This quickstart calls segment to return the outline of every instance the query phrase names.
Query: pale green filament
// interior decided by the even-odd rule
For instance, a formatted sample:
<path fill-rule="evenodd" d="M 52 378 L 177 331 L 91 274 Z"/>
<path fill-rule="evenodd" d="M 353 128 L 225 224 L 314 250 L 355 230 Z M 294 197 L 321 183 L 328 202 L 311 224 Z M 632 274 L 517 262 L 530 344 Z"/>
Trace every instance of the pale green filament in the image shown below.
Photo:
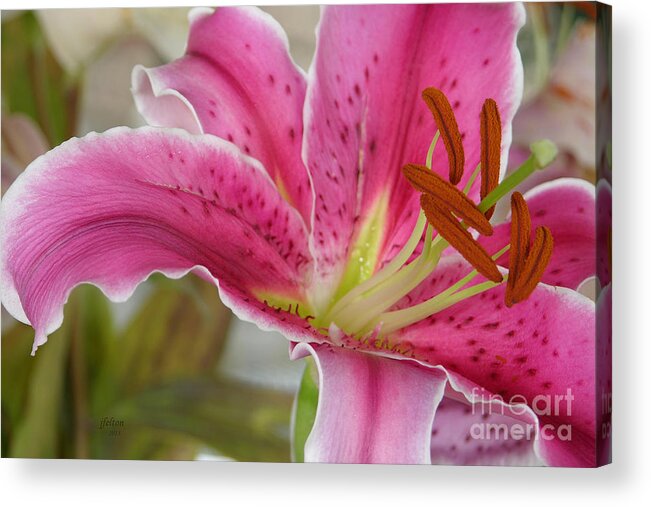
<path fill-rule="evenodd" d="M 423 251 L 419 258 L 407 265 L 394 276 L 368 293 L 362 300 L 346 308 L 337 315 L 337 325 L 346 332 L 354 335 L 362 329 L 380 313 L 392 306 L 418 286 L 432 271 L 438 262 L 442 249 L 438 248 L 432 253 L 432 228 L 428 227 Z"/>
<path fill-rule="evenodd" d="M 428 150 L 427 156 L 426 159 L 426 166 L 430 169 L 432 169 L 432 165 L 434 152 L 439 138 L 441 133 L 437 130 Z"/>
<path fill-rule="evenodd" d="M 417 247 L 426 226 L 426 218 L 424 214 L 421 210 L 415 227 L 410 237 L 401 250 L 392 260 L 392 261 L 370 278 L 353 288 L 336 303 L 319 321 L 328 324 L 333 318 L 339 312 L 346 308 L 361 296 L 383 282 L 387 280 L 403 266 L 404 266 Z"/>
<path fill-rule="evenodd" d="M 427 301 L 399 310 L 387 311 L 422 283 L 436 268 L 443 250 L 449 246 L 448 242 L 438 234 L 433 238 L 435 233 L 432 227 L 427 225 L 426 217 L 421 209 L 412 234 L 398 254 L 383 268 L 374 275 L 348 292 L 331 307 L 318 321 L 319 325 L 327 326 L 333 323 L 349 335 L 358 338 L 364 337 L 379 327 L 379 337 L 384 336 L 421 320 L 461 301 L 496 287 L 501 283 L 487 281 L 468 287 L 467 286 L 479 273 L 475 270 Z M 549 140 L 532 144 L 530 157 L 481 201 L 477 208 L 484 213 L 535 171 L 543 168 L 552 162 L 556 154 L 556 147 Z M 427 152 L 426 165 L 431 169 L 433 157 L 439 135 L 438 130 Z M 480 174 L 482 168 L 479 163 L 465 186 L 464 191 L 467 195 Z M 407 264 L 423 236 L 425 231 L 423 250 L 415 260 Z M 493 260 L 498 260 L 509 248 L 509 244 L 493 255 Z"/>
<path fill-rule="evenodd" d="M 480 173 L 481 169 L 481 164 L 478 164 L 476 168 L 467 183 L 464 189 L 464 194 L 468 195 L 472 186 Z"/>
<path fill-rule="evenodd" d="M 435 296 L 428 300 L 408 308 L 384 313 L 377 317 L 375 325 L 382 323 L 381 334 L 385 335 L 419 321 L 427 317 L 463 300 L 495 287 L 504 282 L 497 282 L 487 281 L 465 289 L 459 290 L 473 280 L 479 273 L 474 270 L 454 284 Z M 510 245 L 507 245 L 491 257 L 496 260 L 509 250 Z"/>
<path fill-rule="evenodd" d="M 337 302 L 319 321 L 327 324 L 341 311 L 346 308 L 362 295 L 387 280 L 403 266 L 405 265 L 417 247 L 425 229 L 426 225 L 426 217 L 421 209 L 414 229 L 411 235 L 399 253 L 383 268 L 370 278 L 353 288 Z M 440 136 L 439 131 L 437 131 L 429 147 L 427 158 L 427 166 L 431 169 L 433 154 Z"/>

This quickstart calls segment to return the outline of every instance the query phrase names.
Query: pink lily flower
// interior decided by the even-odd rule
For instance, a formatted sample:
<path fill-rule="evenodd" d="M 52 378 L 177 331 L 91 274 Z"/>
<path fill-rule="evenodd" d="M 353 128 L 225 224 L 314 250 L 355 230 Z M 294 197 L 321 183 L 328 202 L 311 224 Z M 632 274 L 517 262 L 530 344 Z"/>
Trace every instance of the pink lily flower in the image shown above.
<path fill-rule="evenodd" d="M 460 255 L 437 247 L 420 209 L 418 196 L 399 168 L 424 159 L 437 127 L 420 94 L 428 86 L 442 90 L 452 104 L 469 164 L 480 162 L 479 114 L 485 98 L 494 98 L 501 116 L 501 175 L 505 169 L 513 118 L 522 94 L 522 69 L 515 41 L 524 16 L 521 4 L 473 4 L 327 7 L 322 10 L 315 59 L 307 76 L 293 64 L 281 26 L 256 8 L 197 9 L 191 13 L 191 29 L 185 56 L 161 68 L 134 68 L 133 91 L 140 112 L 154 128 L 118 128 L 68 141 L 34 162 L 7 192 L 2 205 L 3 248 L 0 263 L 3 304 L 13 316 L 35 327 L 35 349 L 61 324 L 66 297 L 78 283 L 95 283 L 113 301 L 127 300 L 137 285 L 157 270 L 174 279 L 192 271 L 216 283 L 223 301 L 238 317 L 284 334 L 291 341 L 291 358 L 314 356 L 319 373 L 319 403 L 315 423 L 305 448 L 305 461 L 376 463 L 485 462 L 476 443 L 460 430 L 466 407 L 477 409 L 491 422 L 495 416 L 534 429 L 524 445 L 498 446 L 496 463 L 510 463 L 528 453 L 538 462 L 563 466 L 595 466 L 595 344 L 594 303 L 573 290 L 594 272 L 594 187 L 576 180 L 558 180 L 526 194 L 533 229 L 542 223 L 552 231 L 555 247 L 542 281 L 524 301 L 509 308 L 504 303 L 505 284 L 486 280 Z M 509 244 L 510 225 L 506 222 L 480 241 L 492 254 Z M 480 183 L 466 170 L 458 183 L 473 201 L 480 196 Z M 434 149 L 431 167 L 436 174 L 448 175 L 446 152 Z M 542 403 L 571 395 L 561 412 L 540 410 Z M 571 439 L 553 433 L 570 424 Z M 506 268 L 510 262 L 506 253 L 496 261 Z"/>

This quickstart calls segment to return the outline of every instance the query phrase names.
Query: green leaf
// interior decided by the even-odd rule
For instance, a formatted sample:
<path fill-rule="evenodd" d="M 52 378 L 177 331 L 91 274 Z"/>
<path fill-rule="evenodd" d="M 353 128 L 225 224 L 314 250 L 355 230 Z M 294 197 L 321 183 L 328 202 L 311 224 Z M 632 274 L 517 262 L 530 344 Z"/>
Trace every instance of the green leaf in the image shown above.
<path fill-rule="evenodd" d="M 304 450 L 305 444 L 313 426 L 315 420 L 318 402 L 318 372 L 316 366 L 311 358 L 306 358 L 306 365 L 297 396 L 294 409 L 294 422 L 292 447 L 293 461 L 301 463 L 304 462 Z"/>
<path fill-rule="evenodd" d="M 134 395 L 141 390 L 174 379 L 183 379 L 212 372 L 223 349 L 229 324 L 232 314 L 220 301 L 215 286 L 197 278 L 190 277 L 185 279 L 171 281 L 159 275 L 151 284 L 152 291 L 124 330 L 104 353 L 102 372 L 95 387 L 93 412 L 99 417 L 103 416 L 106 409 L 121 399 Z"/>
<path fill-rule="evenodd" d="M 3 451 L 14 457 L 37 457 L 44 458 L 67 457 L 88 457 L 87 425 L 89 421 L 88 400 L 88 386 L 98 365 L 88 357 L 102 355 L 94 350 L 105 348 L 106 343 L 113 341 L 111 315 L 106 299 L 95 286 L 82 286 L 75 290 L 65 308 L 65 315 L 62 327 L 50 336 L 47 343 L 39 348 L 35 356 L 29 356 L 34 334 L 33 328 L 16 322 L 2 338 L 2 389 L 3 425 L 8 422 L 10 432 L 4 432 L 11 443 Z"/>
<path fill-rule="evenodd" d="M 65 457 L 90 458 L 90 428 L 93 422 L 91 407 L 92 386 L 103 365 L 102 360 L 106 350 L 115 340 L 112 317 L 109 304 L 105 297 L 97 287 L 90 285 L 84 285 L 76 289 L 74 294 L 76 303 L 67 316 L 70 326 L 70 350 L 69 383 L 67 391 L 67 402 L 63 409 L 67 420 L 64 436 L 65 447 L 61 451 Z"/>
<path fill-rule="evenodd" d="M 240 382 L 210 377 L 203 377 L 166 384 L 146 390 L 119 404 L 110 411 L 110 417 L 121 422 L 119 435 L 110 435 L 110 431 L 95 428 L 94 437 L 107 452 L 116 452 L 123 458 L 134 458 L 134 448 L 141 456 L 154 430 L 162 437 L 184 437 L 186 442 L 200 442 L 211 447 L 219 453 L 240 461 L 258 461 L 287 462 L 289 458 L 289 428 L 292 397 L 285 393 L 254 387 Z M 177 446 L 184 440 L 176 440 Z"/>
<path fill-rule="evenodd" d="M 23 14 L 2 23 L 2 56 L 1 61 L 2 73 L 5 77 L 2 82 L 3 110 L 5 107 L 12 112 L 20 111 L 30 116 L 38 122 L 37 106 L 35 99 L 35 92 L 32 80 L 30 63 L 32 54 L 32 48 L 36 43 L 39 36 L 39 30 L 38 23 L 33 15 Z"/>
<path fill-rule="evenodd" d="M 26 114 L 36 121 L 44 131 L 51 145 L 56 146 L 73 135 L 76 120 L 77 92 L 77 83 L 63 71 L 56 61 L 47 45 L 39 24 L 33 12 L 28 11 L 2 23 L 2 43 L 1 54 L 2 74 L 7 78 L 2 80 L 3 112 L 20 112 Z"/>
<path fill-rule="evenodd" d="M 34 332 L 31 327 L 15 321 L 10 324 L 11 317 L 3 312 L 3 325 L 11 327 L 3 331 L 1 343 L 2 351 L 2 390 L 1 395 L 2 417 L 2 456 L 8 456 L 9 443 L 19 424 L 25 409 L 31 373 L 35 362 L 30 354 Z"/>
<path fill-rule="evenodd" d="M 161 275 L 153 277 L 148 283 L 149 293 L 125 328 L 104 350 L 97 366 L 98 371 L 92 388 L 91 455 L 97 458 L 144 459 L 191 459 L 204 444 L 193 435 L 184 434 L 181 430 L 171 431 L 149 427 L 137 430 L 131 426 L 127 436 L 122 435 L 117 442 L 107 437 L 108 431 L 97 431 L 104 417 L 115 417 L 116 407 L 131 399 L 138 399 L 143 393 L 162 385 L 172 386 L 176 381 L 183 383 L 212 375 L 224 345 L 232 313 L 221 303 L 215 286 L 195 277 L 188 277 L 181 280 L 169 280 Z M 170 417 L 181 418 L 185 415 L 181 412 Z"/>
<path fill-rule="evenodd" d="M 25 393 L 25 403 L 24 412 L 16 424 L 16 428 L 9 449 L 9 456 L 25 458 L 54 458 L 59 457 L 60 411 L 64 394 L 64 388 L 69 342 L 68 326 L 65 326 L 50 336 L 47 346 L 41 347 L 35 358 L 30 358 L 33 362 L 32 370 L 29 376 L 29 385 Z M 12 390 L 12 384 L 10 379 L 8 389 Z M 3 379 L 3 390 L 5 384 Z M 31 344 L 31 339 L 27 343 Z"/>

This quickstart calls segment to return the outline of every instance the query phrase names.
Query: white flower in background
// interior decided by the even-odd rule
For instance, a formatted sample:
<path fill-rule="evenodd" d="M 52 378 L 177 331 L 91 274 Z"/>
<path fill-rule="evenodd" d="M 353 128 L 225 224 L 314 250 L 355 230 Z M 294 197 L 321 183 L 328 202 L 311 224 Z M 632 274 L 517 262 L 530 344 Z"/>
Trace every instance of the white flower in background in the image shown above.
<path fill-rule="evenodd" d="M 73 73 L 96 57 L 99 52 L 116 39 L 128 34 L 137 34 L 146 39 L 163 59 L 171 60 L 183 54 L 188 29 L 187 8 L 144 8 L 140 9 L 52 9 L 35 11 L 48 40 L 49 44 L 57 59 L 68 72 Z"/>
<path fill-rule="evenodd" d="M 35 11 L 47 39 L 48 44 L 60 65 L 71 75 L 80 78 L 80 93 L 76 134 L 81 135 L 93 130 L 102 131 L 117 123 L 138 126 L 144 122 L 135 109 L 129 89 L 131 69 L 137 64 L 156 65 L 175 59 L 183 54 L 188 30 L 187 8 L 144 8 L 140 9 L 55 9 Z"/>
<path fill-rule="evenodd" d="M 552 140 L 560 150 L 572 154 L 580 167 L 594 169 L 595 165 L 595 99 L 596 79 L 594 68 L 585 62 L 595 62 L 595 25 L 591 22 L 579 22 L 551 70 L 548 82 L 543 90 L 522 107 L 514 119 L 513 138 L 515 146 L 519 145 L 528 146 L 532 140 L 544 138 Z"/>

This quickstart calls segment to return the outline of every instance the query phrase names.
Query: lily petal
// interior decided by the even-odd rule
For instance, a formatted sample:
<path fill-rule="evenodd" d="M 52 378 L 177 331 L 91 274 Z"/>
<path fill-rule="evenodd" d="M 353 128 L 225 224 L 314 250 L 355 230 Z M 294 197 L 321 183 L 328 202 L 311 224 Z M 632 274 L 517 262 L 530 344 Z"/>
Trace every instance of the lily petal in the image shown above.
<path fill-rule="evenodd" d="M 550 228 L 554 241 L 552 257 L 541 280 L 547 284 L 575 289 L 586 279 L 595 275 L 596 271 L 595 247 L 596 241 L 595 216 L 595 186 L 584 180 L 572 178 L 561 178 L 540 185 L 529 191 L 524 196 L 530 211 L 532 224 L 532 234 L 537 226 L 546 226 Z M 507 222 L 494 227 L 493 236 L 483 237 L 479 240 L 488 251 L 494 253 L 509 243 L 510 233 L 510 218 Z M 509 265 L 509 254 L 507 253 L 496 261 L 505 268 Z"/>
<path fill-rule="evenodd" d="M 515 42 L 516 34 L 523 23 L 524 11 L 519 3 L 478 5 L 400 5 L 327 7 L 323 9 L 317 36 L 317 50 L 310 72 L 307 96 L 305 153 L 316 196 L 313 229 L 313 244 L 318 269 L 316 285 L 330 289 L 337 284 L 360 230 L 371 220 L 379 218 L 382 244 L 379 260 L 396 253 L 412 231 L 418 214 L 418 197 L 401 175 L 400 168 L 406 163 L 423 162 L 436 129 L 430 112 L 420 96 L 423 89 L 433 86 L 444 91 L 452 103 L 464 140 L 468 165 L 462 185 L 467 181 L 479 161 L 479 117 L 484 99 L 491 96 L 498 104 L 503 122 L 503 152 L 508 150 L 511 137 L 510 123 L 522 95 L 522 68 Z M 447 159 L 442 144 L 436 150 L 434 168 L 441 176 L 448 173 Z M 471 195 L 478 194 L 478 183 Z"/>
<path fill-rule="evenodd" d="M 305 446 L 305 462 L 347 463 L 390 463 L 395 464 L 430 463 L 430 444 L 433 415 L 444 393 L 446 381 L 445 375 L 437 371 L 432 371 L 410 362 L 396 360 L 329 346 L 300 343 L 293 348 L 291 355 L 293 360 L 311 354 L 315 360 L 319 374 L 319 399 L 315 423 Z"/>
<path fill-rule="evenodd" d="M 552 465 L 565 466 L 595 466 L 595 305 L 591 300 L 571 290 L 540 284 L 528 299 L 509 309 L 504 305 L 504 284 L 465 300 L 401 331 L 394 339 L 409 351 L 407 356 L 424 364 L 443 367 L 450 373 L 478 386 L 488 394 L 500 395 L 507 402 L 534 404 L 537 396 L 544 396 L 538 408 L 544 408 L 544 400 L 562 400 L 559 413 L 538 413 L 539 426 L 550 424 L 557 430 L 566 423 L 572 426 L 572 440 L 541 439 L 537 451 L 541 459 Z M 443 259 L 434 274 L 407 297 L 403 304 L 413 304 L 431 297 L 473 270 L 462 258 L 450 256 Z M 472 400 L 472 385 L 452 386 Z M 572 396 L 570 410 L 563 396 Z M 451 384 L 462 384 L 460 379 Z"/>
<path fill-rule="evenodd" d="M 134 69 L 132 80 L 133 93 L 138 109 L 150 125 L 183 128 L 195 133 L 210 133 L 234 143 L 245 153 L 260 160 L 285 197 L 299 210 L 305 221 L 309 225 L 313 197 L 307 172 L 301 158 L 302 114 L 306 86 L 304 74 L 294 63 L 289 54 L 286 34 L 271 16 L 254 7 L 224 7 L 216 10 L 196 9 L 190 13 L 191 27 L 185 56 L 167 65 L 149 69 L 139 66 Z"/>
<path fill-rule="evenodd" d="M 111 300 L 122 301 L 129 297 L 137 285 L 156 270 L 170 277 L 178 277 L 201 265 L 205 277 L 214 277 L 231 294 L 230 303 L 245 306 L 253 294 L 268 293 L 298 301 L 303 299 L 304 276 L 312 271 L 306 230 L 299 214 L 285 202 L 258 162 L 244 155 L 231 144 L 211 136 L 192 136 L 183 130 L 146 128 L 136 129 L 120 128 L 68 141 L 33 162 L 8 191 L 2 202 L 2 248 L 0 263 L 3 304 L 14 317 L 35 327 L 37 347 L 61 324 L 64 304 L 72 288 L 81 283 L 97 284 Z M 283 318 L 299 326 L 305 323 L 297 317 L 283 314 Z"/>
<path fill-rule="evenodd" d="M 600 179 L 597 185 L 597 244 L 597 274 L 600 284 L 603 286 L 610 284 L 612 275 L 612 188 L 606 179 Z"/>
<path fill-rule="evenodd" d="M 533 441 L 525 438 L 513 438 L 512 433 L 520 430 L 513 430 L 522 423 L 522 418 L 513 413 L 510 407 L 488 409 L 490 405 L 478 403 L 471 404 L 452 397 L 445 396 L 437 408 L 432 431 L 431 455 L 433 464 L 460 465 L 490 465 L 523 466 L 541 464 L 535 453 Z"/>
<path fill-rule="evenodd" d="M 596 392 L 598 405 L 597 410 L 597 429 L 598 433 L 597 442 L 597 453 L 598 465 L 603 465 L 611 462 L 612 430 L 612 286 L 609 284 L 602 289 L 597 300 L 597 350 L 596 367 L 597 383 Z"/>

